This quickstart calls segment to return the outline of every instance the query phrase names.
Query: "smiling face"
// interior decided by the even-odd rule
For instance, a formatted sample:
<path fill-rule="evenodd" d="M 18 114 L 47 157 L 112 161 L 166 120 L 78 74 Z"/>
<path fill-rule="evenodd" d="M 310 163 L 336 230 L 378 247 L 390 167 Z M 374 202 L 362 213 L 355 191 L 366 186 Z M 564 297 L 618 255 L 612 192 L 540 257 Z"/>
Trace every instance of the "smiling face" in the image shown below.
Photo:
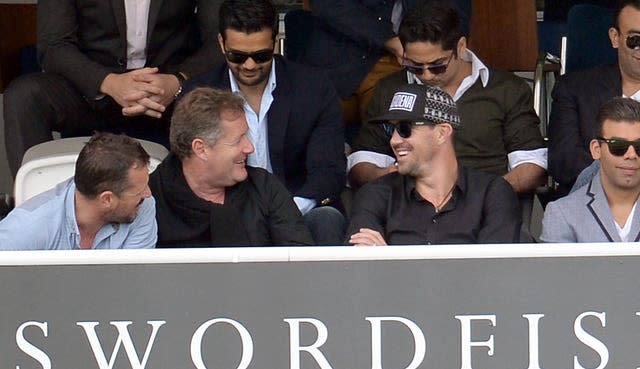
<path fill-rule="evenodd" d="M 632 146 L 629 146 L 623 156 L 616 156 L 611 153 L 607 143 L 596 140 L 592 140 L 590 146 L 591 152 L 594 159 L 600 160 L 601 166 L 601 178 L 604 188 L 613 188 L 626 191 L 629 190 L 635 191 L 640 190 L 640 159 L 637 153 Z M 640 122 L 633 122 L 623 121 L 619 122 L 607 119 L 602 126 L 602 137 L 608 139 L 619 139 L 631 141 L 640 139 Z"/>
<path fill-rule="evenodd" d="M 407 175 L 414 177 L 421 177 L 428 168 L 428 164 L 432 161 L 435 154 L 438 149 L 438 130 L 441 128 L 437 125 L 414 125 L 411 129 L 411 135 L 406 138 L 401 137 L 395 129 L 390 140 L 390 144 L 396 157 L 398 166 L 398 171 L 400 174 Z M 390 124 L 396 124 L 398 121 L 391 121 Z"/>
<path fill-rule="evenodd" d="M 209 185 L 213 187 L 224 188 L 232 186 L 245 180 L 248 175 L 246 168 L 246 162 L 248 155 L 254 151 L 254 147 L 248 137 L 248 127 L 245 116 L 243 111 L 227 110 L 223 110 L 220 115 L 221 121 L 221 131 L 218 139 L 213 145 L 206 145 L 204 149 L 208 164 L 207 177 L 210 178 Z"/>
<path fill-rule="evenodd" d="M 640 49 L 629 49 L 626 44 L 627 36 L 640 35 L 640 11 L 629 4 L 621 10 L 618 19 L 618 25 L 619 29 L 611 28 L 609 31 L 609 36 L 613 47 L 618 49 L 618 58 L 620 70 L 623 77 L 640 83 Z"/>
<path fill-rule="evenodd" d="M 119 195 L 113 195 L 115 201 L 114 206 L 105 216 L 107 222 L 116 223 L 130 223 L 134 221 L 137 215 L 138 210 L 143 201 L 152 195 L 148 185 L 149 175 L 147 166 L 140 165 L 130 169 L 128 175 L 128 180 L 129 186 Z"/>
<path fill-rule="evenodd" d="M 275 43 L 272 30 L 264 27 L 261 31 L 248 34 L 243 32 L 230 29 L 225 30 L 225 38 L 218 34 L 218 40 L 223 54 L 230 52 L 249 54 L 264 51 L 274 51 Z M 227 58 L 227 63 L 238 84 L 242 86 L 253 87 L 266 83 L 270 73 L 273 61 L 272 59 L 264 63 L 258 63 L 252 58 L 248 58 L 242 63 L 234 63 Z"/>

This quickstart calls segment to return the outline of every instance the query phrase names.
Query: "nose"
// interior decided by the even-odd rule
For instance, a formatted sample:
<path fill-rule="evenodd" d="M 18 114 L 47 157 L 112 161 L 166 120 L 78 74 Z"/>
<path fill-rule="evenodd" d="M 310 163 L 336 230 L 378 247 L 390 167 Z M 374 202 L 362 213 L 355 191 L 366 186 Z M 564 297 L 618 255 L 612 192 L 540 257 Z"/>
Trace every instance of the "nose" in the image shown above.
<path fill-rule="evenodd" d="M 390 141 L 390 145 L 392 146 L 395 144 L 401 143 L 403 139 L 398 133 L 395 127 L 396 126 L 393 126 L 392 137 L 391 135 Z"/>
<path fill-rule="evenodd" d="M 249 138 L 247 137 L 245 137 L 246 142 L 243 148 L 243 152 L 248 155 L 249 154 L 253 153 L 255 150 L 255 148 L 253 144 Z"/>
<path fill-rule="evenodd" d="M 252 69 L 256 67 L 257 65 L 257 64 L 252 57 L 249 57 L 242 65 L 243 68 L 248 69 Z"/>
<path fill-rule="evenodd" d="M 635 150 L 634 145 L 629 145 L 626 152 L 625 153 L 624 158 L 627 159 L 631 159 L 638 158 L 638 152 Z"/>
<path fill-rule="evenodd" d="M 149 198 L 152 194 L 149 186 L 147 185 L 143 193 L 142 194 L 143 198 Z"/>

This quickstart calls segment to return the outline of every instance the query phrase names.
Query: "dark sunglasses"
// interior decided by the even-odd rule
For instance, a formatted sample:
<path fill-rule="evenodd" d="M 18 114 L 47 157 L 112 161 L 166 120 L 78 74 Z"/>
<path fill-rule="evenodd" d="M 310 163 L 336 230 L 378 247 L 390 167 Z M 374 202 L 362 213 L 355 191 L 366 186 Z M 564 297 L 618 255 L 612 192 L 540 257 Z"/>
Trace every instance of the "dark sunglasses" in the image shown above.
<path fill-rule="evenodd" d="M 631 141 L 619 139 L 608 139 L 601 137 L 596 137 L 598 141 L 606 143 L 608 145 L 609 151 L 612 155 L 617 156 L 624 156 L 628 150 L 629 146 L 633 146 L 634 150 L 635 150 L 636 154 L 640 155 L 640 140 Z"/>
<path fill-rule="evenodd" d="M 254 62 L 258 64 L 262 64 L 268 62 L 272 59 L 274 54 L 273 50 L 265 50 L 252 53 L 248 53 L 236 51 L 230 51 L 225 51 L 225 55 L 228 61 L 235 64 L 244 64 L 248 58 L 251 58 Z"/>
<path fill-rule="evenodd" d="M 412 126 L 417 126 L 421 125 L 434 124 L 430 122 L 416 122 L 405 120 L 404 121 L 400 121 L 394 124 L 389 122 L 383 123 L 383 127 L 385 131 L 388 136 L 392 136 L 394 131 L 397 131 L 399 136 L 403 138 L 410 138 L 412 130 Z"/>
<path fill-rule="evenodd" d="M 640 48 L 640 34 L 636 34 L 632 35 L 628 35 L 626 39 L 626 46 L 630 49 L 634 50 Z"/>
<path fill-rule="evenodd" d="M 402 66 L 412 73 L 416 75 L 422 75 L 426 69 L 432 74 L 436 75 L 445 73 L 454 55 L 453 51 L 446 63 L 436 64 L 417 64 L 407 59 L 403 55 L 403 62 Z"/>

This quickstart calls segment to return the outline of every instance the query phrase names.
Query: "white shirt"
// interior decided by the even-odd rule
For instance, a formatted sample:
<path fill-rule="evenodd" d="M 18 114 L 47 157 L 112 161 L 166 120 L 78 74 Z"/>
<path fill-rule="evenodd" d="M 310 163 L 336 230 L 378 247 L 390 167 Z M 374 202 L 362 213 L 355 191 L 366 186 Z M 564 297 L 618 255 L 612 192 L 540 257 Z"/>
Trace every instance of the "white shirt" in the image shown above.
<path fill-rule="evenodd" d="M 127 33 L 127 69 L 138 69 L 144 67 L 146 63 L 146 53 L 147 39 L 148 19 L 150 4 L 150 0 L 124 0 L 125 6 Z"/>
<path fill-rule="evenodd" d="M 634 240 L 630 240 L 629 237 L 632 226 L 633 221 L 636 208 L 638 204 L 638 200 L 637 199 L 630 213 L 627 218 L 623 227 L 621 227 L 615 220 L 614 223 L 617 231 L 620 237 L 623 242 L 631 242 Z"/>

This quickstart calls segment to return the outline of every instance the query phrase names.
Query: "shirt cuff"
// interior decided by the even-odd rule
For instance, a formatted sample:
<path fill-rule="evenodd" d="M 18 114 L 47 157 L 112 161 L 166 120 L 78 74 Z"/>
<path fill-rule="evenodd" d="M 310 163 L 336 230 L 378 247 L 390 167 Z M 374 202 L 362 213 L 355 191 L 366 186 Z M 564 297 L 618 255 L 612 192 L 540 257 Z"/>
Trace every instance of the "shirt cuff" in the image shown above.
<path fill-rule="evenodd" d="M 351 188 L 353 187 L 348 179 L 348 174 L 355 165 L 361 163 L 370 163 L 375 165 L 381 168 L 385 168 L 395 163 L 396 159 L 388 155 L 375 152 L 371 151 L 361 150 L 362 151 L 357 151 L 351 154 L 347 157 L 347 187 Z"/>
<path fill-rule="evenodd" d="M 301 213 L 304 215 L 316 206 L 317 202 L 315 201 L 317 200 L 300 197 L 293 197 L 293 199 Z"/>
<path fill-rule="evenodd" d="M 514 151 L 508 154 L 509 170 L 510 171 L 516 167 L 521 164 L 527 163 L 531 163 L 541 167 L 546 170 L 548 165 L 547 164 L 547 148 L 539 148 L 541 149 L 529 150 L 520 150 Z"/>

